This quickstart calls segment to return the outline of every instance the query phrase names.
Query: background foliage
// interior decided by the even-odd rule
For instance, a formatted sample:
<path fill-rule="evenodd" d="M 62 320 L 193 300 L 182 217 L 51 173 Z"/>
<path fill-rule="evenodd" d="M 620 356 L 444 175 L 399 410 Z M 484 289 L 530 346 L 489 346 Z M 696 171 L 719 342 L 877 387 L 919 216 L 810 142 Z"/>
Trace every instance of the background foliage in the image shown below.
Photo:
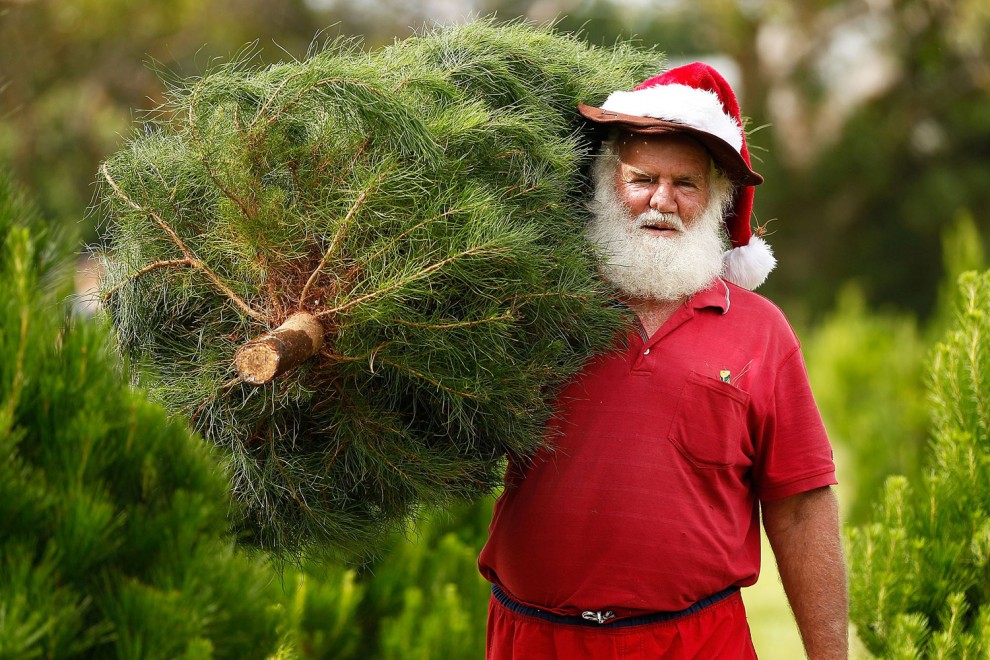
<path fill-rule="evenodd" d="M 127 385 L 107 350 L 103 333 L 91 323 L 71 323 L 63 298 L 70 280 L 64 274 L 66 242 L 38 222 L 31 208 L 5 179 L 0 179 L 0 355 L 0 508 L 0 656 L 13 658 L 82 656 L 168 658 L 181 657 L 264 657 L 276 648 L 279 635 L 269 572 L 237 550 L 227 530 L 227 481 L 204 443 L 191 436 L 181 420 L 172 419 Z"/>
<path fill-rule="evenodd" d="M 128 0 L 2 0 L 0 12 L 0 156 L 37 197 L 44 214 L 64 224 L 82 223 L 86 237 L 95 239 L 91 218 L 85 219 L 98 163 L 118 147 L 141 110 L 155 107 L 163 98 L 163 77 L 198 75 L 217 57 L 229 58 L 255 39 L 265 61 L 304 56 L 315 36 L 364 35 L 369 48 L 388 42 L 429 21 L 459 21 L 472 12 L 559 20 L 561 29 L 583 29 L 592 43 L 611 43 L 619 34 L 659 45 L 673 59 L 715 57 L 736 82 L 752 127 L 771 126 L 753 135 L 753 147 L 767 180 L 757 196 L 757 218 L 769 224 L 771 242 L 785 259 L 764 289 L 793 315 L 818 319 L 831 308 L 844 282 L 855 279 L 867 303 L 928 315 L 934 308 L 941 267 L 939 236 L 961 210 L 971 212 L 985 242 L 990 221 L 982 210 L 990 206 L 990 126 L 989 15 L 983 2 L 970 0 L 810 1 L 796 4 L 782 0 L 669 0 L 652 8 L 632 0 L 483 0 L 362 3 L 349 0 L 290 0 L 274 3 L 257 0 L 168 0 L 146 7 Z"/>
<path fill-rule="evenodd" d="M 927 381 L 932 413 L 931 442 L 925 456 L 926 469 L 920 478 L 892 477 L 886 481 L 884 496 L 870 524 L 850 529 L 853 603 L 851 615 L 869 649 L 882 657 L 926 657 L 985 658 L 990 651 L 990 457 L 990 335 L 986 318 L 990 315 L 990 272 L 962 274 L 955 322 L 933 352 Z"/>

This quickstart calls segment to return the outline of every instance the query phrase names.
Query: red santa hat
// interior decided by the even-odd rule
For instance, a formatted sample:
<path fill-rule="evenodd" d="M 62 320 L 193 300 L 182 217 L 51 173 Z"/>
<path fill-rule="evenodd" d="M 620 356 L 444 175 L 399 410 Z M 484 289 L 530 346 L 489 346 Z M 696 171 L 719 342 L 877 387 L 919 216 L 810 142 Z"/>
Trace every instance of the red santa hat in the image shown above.
<path fill-rule="evenodd" d="M 668 71 L 645 81 L 629 92 L 614 91 L 600 108 L 579 103 L 578 110 L 583 116 L 596 124 L 636 133 L 654 134 L 687 133 L 706 147 L 718 167 L 732 182 L 735 188 L 732 208 L 724 220 L 732 249 L 725 253 L 724 277 L 742 287 L 756 289 L 777 264 L 769 245 L 751 231 L 751 219 L 756 185 L 763 183 L 763 177 L 752 170 L 750 157 L 737 99 L 727 81 L 711 66 L 701 63 L 692 63 Z"/>

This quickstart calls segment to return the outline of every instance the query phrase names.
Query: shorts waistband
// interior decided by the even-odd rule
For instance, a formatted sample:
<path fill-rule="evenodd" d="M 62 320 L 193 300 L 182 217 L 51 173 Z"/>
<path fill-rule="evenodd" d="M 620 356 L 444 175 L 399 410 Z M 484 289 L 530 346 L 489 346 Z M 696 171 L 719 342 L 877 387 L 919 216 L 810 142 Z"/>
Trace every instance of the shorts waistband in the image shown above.
<path fill-rule="evenodd" d="M 623 628 L 669 621 L 693 614 L 730 597 L 739 591 L 739 586 L 732 586 L 703 599 L 680 611 L 652 613 L 614 620 L 613 612 L 586 612 L 581 616 L 572 616 L 560 615 L 519 603 L 511 598 L 496 585 L 492 583 L 492 594 L 498 602 L 513 612 L 541 619 L 555 624 L 592 627 Z"/>

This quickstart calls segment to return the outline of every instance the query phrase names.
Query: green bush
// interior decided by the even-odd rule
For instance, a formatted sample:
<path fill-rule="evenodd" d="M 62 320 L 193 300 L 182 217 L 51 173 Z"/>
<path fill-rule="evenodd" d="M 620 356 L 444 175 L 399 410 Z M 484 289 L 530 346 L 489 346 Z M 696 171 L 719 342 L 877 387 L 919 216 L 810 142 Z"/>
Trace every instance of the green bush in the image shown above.
<path fill-rule="evenodd" d="M 293 658 L 345 658 L 372 657 L 357 655 L 366 645 L 362 625 L 366 617 L 362 609 L 366 586 L 356 583 L 354 570 L 334 565 L 318 568 L 313 566 L 308 570 L 290 569 L 282 577 L 287 597 L 280 607 L 284 608 L 285 616 L 281 649 L 276 657 L 286 660 Z"/>
<path fill-rule="evenodd" d="M 6 181 L 0 181 L 0 590 L 0 656 L 21 658 L 89 656 L 133 658 L 219 657 L 264 657 L 277 647 L 279 613 L 270 606 L 275 595 L 269 570 L 237 553 L 232 539 L 226 538 L 227 482 L 203 443 L 128 386 L 106 352 L 106 336 L 93 323 L 72 321 L 62 300 L 69 287 L 64 268 L 67 243 L 52 235 Z"/>
<path fill-rule="evenodd" d="M 477 554 L 486 536 L 492 508 L 491 498 L 468 505 L 464 504 L 426 516 L 406 535 L 394 534 L 377 562 L 358 571 L 337 565 L 306 564 L 301 570 L 292 569 L 286 572 L 286 588 L 290 593 L 287 635 L 280 658 L 390 659 L 483 658 L 489 586 L 477 570 Z"/>
<path fill-rule="evenodd" d="M 954 325 L 935 349 L 931 360 L 928 390 L 932 413 L 931 440 L 921 478 L 891 477 L 887 482 L 883 499 L 872 522 L 850 530 L 852 619 L 870 651 L 884 657 L 927 657 L 986 658 L 990 650 L 990 401 L 990 270 L 981 275 L 971 272 L 961 276 Z"/>
<path fill-rule="evenodd" d="M 852 522 L 862 521 L 879 495 L 884 479 L 891 474 L 915 475 L 920 451 L 925 439 L 927 413 L 924 398 L 923 368 L 926 345 L 912 316 L 867 311 L 862 293 L 853 286 L 846 286 L 839 295 L 837 307 L 810 335 L 804 345 L 810 377 L 817 400 L 832 441 L 844 449 L 837 459 L 846 458 L 848 463 L 838 465 L 843 489 L 852 485 L 846 519 Z"/>
<path fill-rule="evenodd" d="M 940 287 L 938 311 L 921 325 L 911 314 L 867 309 L 864 295 L 854 283 L 840 289 L 835 310 L 810 332 L 803 346 L 817 400 L 833 442 L 843 449 L 838 457 L 840 477 L 848 504 L 844 517 L 852 524 L 865 522 L 875 501 L 881 499 L 884 480 L 895 473 L 914 479 L 919 475 L 920 457 L 926 442 L 929 418 L 925 389 L 925 360 L 929 347 L 953 324 L 957 279 L 963 271 L 983 269 L 985 262 L 976 225 L 971 215 L 960 211 L 954 223 L 942 232 L 944 270 L 948 275 Z"/>

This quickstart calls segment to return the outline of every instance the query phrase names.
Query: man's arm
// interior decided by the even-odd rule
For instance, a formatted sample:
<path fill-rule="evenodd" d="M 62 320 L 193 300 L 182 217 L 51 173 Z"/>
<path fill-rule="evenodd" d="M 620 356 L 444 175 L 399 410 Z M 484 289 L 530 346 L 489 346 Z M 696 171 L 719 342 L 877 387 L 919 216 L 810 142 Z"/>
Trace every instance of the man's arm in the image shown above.
<path fill-rule="evenodd" d="M 762 506 L 764 526 L 775 556 L 785 592 L 796 619 L 808 657 L 812 660 L 848 658 L 848 593 L 836 498 L 829 486 L 774 501 L 764 502 Z"/>

